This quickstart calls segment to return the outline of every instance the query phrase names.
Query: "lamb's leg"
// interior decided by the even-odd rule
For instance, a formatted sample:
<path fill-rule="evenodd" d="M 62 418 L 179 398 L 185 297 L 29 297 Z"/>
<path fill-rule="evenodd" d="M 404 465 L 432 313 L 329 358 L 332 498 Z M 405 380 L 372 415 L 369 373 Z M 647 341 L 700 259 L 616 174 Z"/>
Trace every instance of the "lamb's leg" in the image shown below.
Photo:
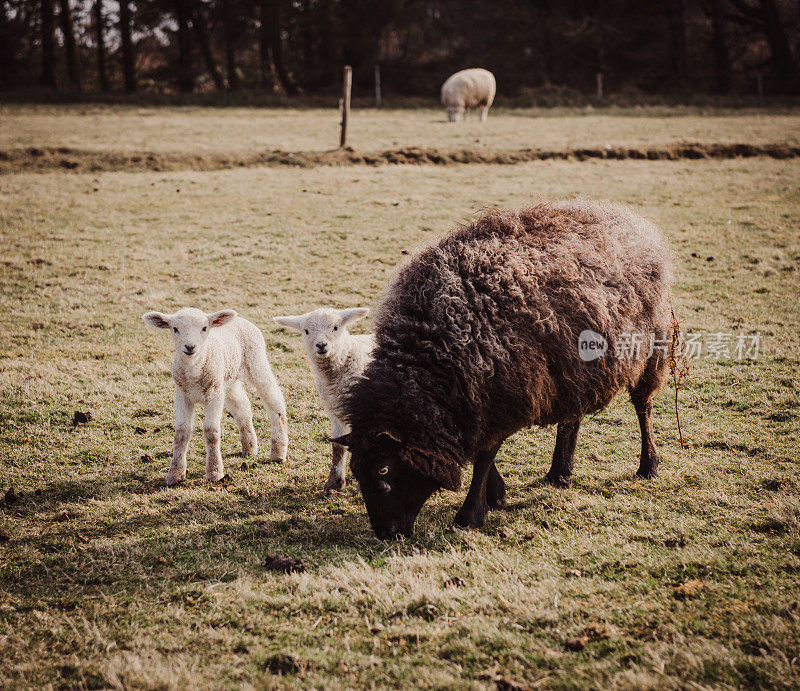
<path fill-rule="evenodd" d="M 225 403 L 226 409 L 231 413 L 239 430 L 243 455 L 256 455 L 258 451 L 258 442 L 252 419 L 252 407 L 242 382 L 235 382 L 229 390 Z"/>
<path fill-rule="evenodd" d="M 486 122 L 488 115 L 488 110 L 489 110 L 488 106 L 483 105 L 485 106 L 481 106 L 480 119 L 481 123 Z"/>
<path fill-rule="evenodd" d="M 225 397 L 221 394 L 211 398 L 206 402 L 205 411 L 204 432 L 207 453 L 205 479 L 211 482 L 221 481 L 225 474 L 220 445 L 221 435 L 221 420 L 225 402 Z"/>
<path fill-rule="evenodd" d="M 265 354 L 257 367 L 251 368 L 250 379 L 257 390 L 261 399 L 267 408 L 271 426 L 271 449 L 270 456 L 272 461 L 282 462 L 286 459 L 288 446 L 288 438 L 287 415 L 285 401 L 279 385 Z"/>
<path fill-rule="evenodd" d="M 574 454 L 581 420 L 558 423 L 556 442 L 550 471 L 546 474 L 545 481 L 552 485 L 559 487 L 567 487 L 573 470 L 574 462 Z"/>
<path fill-rule="evenodd" d="M 478 454 L 473 469 L 472 481 L 464 503 L 457 513 L 454 522 L 455 526 L 466 528 L 472 527 L 477 528 L 482 526 L 489 508 L 486 495 L 487 479 L 494 463 L 494 459 L 499 449 L 499 444 L 493 448 Z"/>
<path fill-rule="evenodd" d="M 346 447 L 332 442 L 332 458 L 329 476 L 324 486 L 324 490 L 325 494 L 329 494 L 333 491 L 338 491 L 344 488 L 345 484 L 345 459 Z M 331 434 L 332 438 L 336 438 L 346 433 L 349 430 L 337 420 L 332 419 L 332 429 Z"/>
<path fill-rule="evenodd" d="M 487 478 L 486 493 L 487 502 L 489 509 L 498 510 L 506 508 L 506 488 L 505 483 L 494 462 L 491 465 Z"/>
<path fill-rule="evenodd" d="M 166 481 L 167 486 L 173 486 L 183 481 L 186 477 L 187 459 L 187 453 L 192 431 L 194 404 L 185 397 L 179 388 L 175 396 L 175 428 L 173 457 Z"/>

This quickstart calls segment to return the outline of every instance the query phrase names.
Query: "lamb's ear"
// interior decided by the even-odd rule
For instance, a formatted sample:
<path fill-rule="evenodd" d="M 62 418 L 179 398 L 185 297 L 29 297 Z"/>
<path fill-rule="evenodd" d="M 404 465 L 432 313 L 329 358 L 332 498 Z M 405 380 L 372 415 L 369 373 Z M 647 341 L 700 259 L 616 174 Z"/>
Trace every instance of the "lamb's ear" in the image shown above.
<path fill-rule="evenodd" d="M 160 329 L 169 329 L 171 325 L 170 322 L 171 315 L 168 315 L 155 311 L 144 313 L 143 318 L 144 322 L 153 328 Z"/>
<path fill-rule="evenodd" d="M 351 308 L 340 311 L 342 316 L 341 321 L 342 326 L 346 327 L 364 318 L 369 314 L 370 310 L 369 308 Z"/>
<path fill-rule="evenodd" d="M 441 454 L 412 447 L 404 447 L 400 456 L 402 461 L 418 472 L 440 484 L 443 488 L 454 491 L 459 490 L 461 483 L 461 468 L 456 460 Z"/>
<path fill-rule="evenodd" d="M 349 433 L 336 437 L 330 439 L 331 443 L 341 445 L 349 448 L 351 441 L 351 436 Z"/>
<path fill-rule="evenodd" d="M 209 321 L 209 327 L 211 328 L 223 326 L 237 316 L 237 313 L 231 309 L 223 309 L 206 315 Z"/>
<path fill-rule="evenodd" d="M 303 330 L 303 324 L 305 319 L 305 315 L 291 315 L 287 316 L 282 316 L 274 317 L 273 320 L 278 325 L 298 331 Z"/>

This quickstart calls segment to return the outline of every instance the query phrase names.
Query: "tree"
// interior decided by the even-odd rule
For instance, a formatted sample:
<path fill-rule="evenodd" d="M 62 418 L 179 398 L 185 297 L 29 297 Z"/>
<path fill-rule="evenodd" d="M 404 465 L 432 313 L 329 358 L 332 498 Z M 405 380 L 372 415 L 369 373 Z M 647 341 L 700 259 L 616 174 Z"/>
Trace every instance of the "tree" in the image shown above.
<path fill-rule="evenodd" d="M 136 91 L 137 87 L 137 80 L 135 66 L 135 55 L 131 32 L 131 16 L 129 0 L 119 0 L 119 26 L 122 48 L 122 55 L 124 86 L 126 92 L 131 93 Z"/>
<path fill-rule="evenodd" d="M 281 0 L 261 0 L 260 12 L 262 27 L 266 21 L 272 27 L 270 48 L 273 58 L 277 76 L 282 87 L 287 94 L 292 95 L 299 93 L 297 85 L 288 73 L 285 66 L 283 49 Z"/>
<path fill-rule="evenodd" d="M 178 51 L 178 84 L 180 92 L 185 93 L 191 93 L 194 89 L 194 73 L 191 52 L 191 45 L 189 39 L 189 22 L 190 10 L 188 0 L 175 0 L 175 13 L 178 25 L 177 33 Z"/>
<path fill-rule="evenodd" d="M 686 87 L 687 67 L 686 34 L 685 5 L 684 0 L 667 0 L 664 5 L 669 31 L 669 51 L 671 67 L 677 81 L 681 87 Z"/>
<path fill-rule="evenodd" d="M 42 63 L 40 81 L 40 85 L 56 89 L 57 85 L 55 63 L 56 59 L 55 54 L 55 28 L 53 0 L 41 0 L 40 6 L 41 18 L 41 29 Z"/>
<path fill-rule="evenodd" d="M 722 94 L 729 93 L 731 85 L 731 62 L 725 32 L 725 22 L 722 7 L 722 0 L 712 0 L 711 7 L 712 28 L 713 32 L 712 46 L 714 58 L 715 91 Z"/>
<path fill-rule="evenodd" d="M 200 50 L 208 71 L 214 82 L 215 86 L 219 91 L 223 91 L 225 87 L 224 79 L 214 56 L 209 35 L 206 18 L 202 8 L 202 3 L 197 2 L 192 6 L 191 22 Z"/>
<path fill-rule="evenodd" d="M 93 8 L 96 42 L 97 68 L 101 91 L 106 92 L 110 91 L 110 86 L 106 63 L 106 53 L 104 32 L 105 22 L 103 13 L 102 0 L 95 0 Z"/>
<path fill-rule="evenodd" d="M 72 13 L 69 0 L 60 0 L 60 22 L 66 56 L 68 76 L 72 85 L 75 90 L 80 91 L 82 87 L 81 80 L 81 75 L 76 46 Z"/>

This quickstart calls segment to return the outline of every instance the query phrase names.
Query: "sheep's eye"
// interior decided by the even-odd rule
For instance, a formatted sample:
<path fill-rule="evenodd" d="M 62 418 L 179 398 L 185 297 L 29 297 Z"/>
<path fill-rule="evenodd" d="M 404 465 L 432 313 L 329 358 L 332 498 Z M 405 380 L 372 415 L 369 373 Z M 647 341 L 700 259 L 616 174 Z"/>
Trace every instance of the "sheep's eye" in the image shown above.
<path fill-rule="evenodd" d="M 201 330 L 201 332 L 206 332 L 207 328 L 205 325 Z"/>
<path fill-rule="evenodd" d="M 334 326 L 333 331 L 337 331 L 338 330 L 338 326 Z"/>
<path fill-rule="evenodd" d="M 378 471 L 379 475 L 384 476 L 388 474 L 389 470 L 388 466 L 382 466 Z"/>
<path fill-rule="evenodd" d="M 173 330 L 176 334 L 179 333 L 178 329 L 177 327 L 173 327 Z"/>
<path fill-rule="evenodd" d="M 309 333 L 308 329 L 304 329 L 304 332 L 307 336 Z"/>

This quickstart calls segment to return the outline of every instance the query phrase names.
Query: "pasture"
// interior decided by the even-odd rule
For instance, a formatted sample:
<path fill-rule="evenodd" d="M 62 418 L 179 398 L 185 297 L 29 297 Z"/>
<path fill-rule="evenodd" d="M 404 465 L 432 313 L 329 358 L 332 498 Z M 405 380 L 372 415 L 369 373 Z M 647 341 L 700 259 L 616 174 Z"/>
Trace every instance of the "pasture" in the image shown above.
<path fill-rule="evenodd" d="M 800 158 L 721 160 L 544 161 L 511 165 L 266 167 L 215 171 L 22 172 L 0 175 L 0 489 L 0 687 L 155 688 L 277 687 L 664 688 L 800 685 L 800 378 Z M 320 406 L 298 336 L 273 325 L 272 315 L 304 312 L 321 305 L 374 307 L 402 254 L 489 206 L 520 207 L 541 198 L 578 195 L 624 201 L 659 224 L 670 241 L 676 263 L 675 308 L 684 332 L 761 335 L 757 359 L 699 357 L 678 397 L 686 448 L 679 446 L 671 385 L 657 401 L 655 423 L 662 461 L 658 480 L 636 480 L 640 437 L 633 408 L 622 395 L 581 427 L 572 486 L 564 491 L 544 484 L 556 430 L 525 430 L 508 441 L 497 457 L 509 491 L 509 509 L 491 513 L 479 532 L 449 528 L 465 492 L 437 494 L 423 509 L 412 540 L 383 543 L 374 538 L 355 484 L 328 498 L 320 491 L 328 473 L 328 422 Z M 262 449 L 255 461 L 241 459 L 233 420 L 223 420 L 223 453 L 230 480 L 211 486 L 203 481 L 203 441 L 197 428 L 191 442 L 187 482 L 173 489 L 164 487 L 173 434 L 170 339 L 145 327 L 140 314 L 151 309 L 171 311 L 184 305 L 235 309 L 261 328 L 288 406 L 290 445 L 286 464 L 269 463 L 267 413 L 254 396 L 254 420 Z M 606 114 L 493 111 L 486 124 L 447 125 L 439 111 L 354 111 L 351 142 L 366 152 L 407 145 L 506 148 L 739 142 L 800 143 L 800 117 L 790 112 L 623 112 Z M 65 146 L 87 151 L 247 152 L 265 149 L 324 151 L 337 143 L 337 119 L 333 112 L 7 106 L 0 109 L 0 149 Z M 264 567 L 271 553 L 304 561 L 304 572 L 283 574 Z M 72 424 L 76 410 L 92 414 L 86 424 Z"/>

